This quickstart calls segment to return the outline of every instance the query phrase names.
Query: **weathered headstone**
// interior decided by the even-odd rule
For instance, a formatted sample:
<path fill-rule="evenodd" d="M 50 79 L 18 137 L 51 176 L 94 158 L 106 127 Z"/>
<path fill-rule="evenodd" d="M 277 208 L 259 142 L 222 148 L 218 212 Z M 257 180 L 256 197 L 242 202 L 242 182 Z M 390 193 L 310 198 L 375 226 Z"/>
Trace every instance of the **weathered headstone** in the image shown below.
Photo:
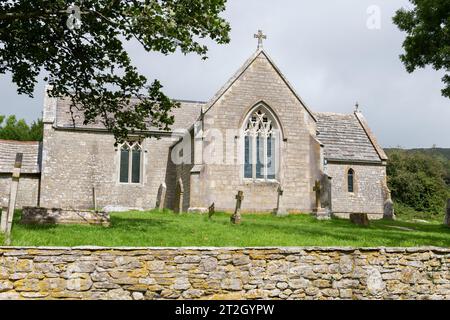
<path fill-rule="evenodd" d="M 444 223 L 446 225 L 449 227 L 450 227 L 450 199 L 448 199 L 447 202 L 446 213 Z"/>
<path fill-rule="evenodd" d="M 277 190 L 277 206 L 274 211 L 274 214 L 278 216 L 284 216 L 288 214 L 287 210 L 286 210 L 282 204 L 282 199 L 284 191 L 280 185 Z"/>
<path fill-rule="evenodd" d="M 233 224 L 239 224 L 241 221 L 241 217 L 240 212 L 241 208 L 241 204 L 244 198 L 243 193 L 243 191 L 238 191 L 238 193 L 236 196 L 236 206 L 234 214 L 230 217 L 232 218 L 230 219 Z"/>
<path fill-rule="evenodd" d="M 313 212 L 317 219 L 329 219 L 330 217 L 330 210 L 323 208 L 322 207 L 321 203 L 321 199 L 323 191 L 324 191 L 320 180 L 316 180 L 314 185 L 313 190 L 315 193 L 315 207 L 313 210 Z"/>
<path fill-rule="evenodd" d="M 180 178 L 177 185 L 177 203 L 176 212 L 177 210 L 180 215 L 182 213 L 183 205 L 184 189 L 182 179 Z"/>
<path fill-rule="evenodd" d="M 384 208 L 383 219 L 386 220 L 394 220 L 395 218 L 394 210 L 394 206 L 393 202 L 390 198 L 386 200 L 384 204 Z"/>
<path fill-rule="evenodd" d="M 315 207 L 318 212 L 321 208 L 320 198 L 321 190 L 321 184 L 319 180 L 316 181 L 314 186 L 313 191 L 315 191 L 315 197 L 316 203 Z"/>
<path fill-rule="evenodd" d="M 0 208 L 2 211 L 1 210 L 0 228 L 0 232 L 2 233 L 6 233 L 8 217 L 8 209 L 7 207 L 3 207 L 1 208 Z"/>
<path fill-rule="evenodd" d="M 16 203 L 18 188 L 23 158 L 23 153 L 17 153 L 16 156 L 12 177 L 10 192 L 9 204 L 7 216 L 6 239 L 6 244 L 9 245 L 10 243 L 10 238 L 13 221 L 15 207 Z"/>
<path fill-rule="evenodd" d="M 210 207 L 209 205 L 208 212 L 208 216 L 211 220 L 211 218 L 215 213 L 215 203 L 212 203 Z"/>
<path fill-rule="evenodd" d="M 167 188 L 165 183 L 162 183 L 159 187 L 158 192 L 156 204 L 156 208 L 161 211 L 164 209 L 164 205 L 165 201 L 166 193 Z"/>
<path fill-rule="evenodd" d="M 368 226 L 369 225 L 369 221 L 367 213 L 351 213 L 350 216 L 350 221 L 355 224 L 364 226 Z"/>

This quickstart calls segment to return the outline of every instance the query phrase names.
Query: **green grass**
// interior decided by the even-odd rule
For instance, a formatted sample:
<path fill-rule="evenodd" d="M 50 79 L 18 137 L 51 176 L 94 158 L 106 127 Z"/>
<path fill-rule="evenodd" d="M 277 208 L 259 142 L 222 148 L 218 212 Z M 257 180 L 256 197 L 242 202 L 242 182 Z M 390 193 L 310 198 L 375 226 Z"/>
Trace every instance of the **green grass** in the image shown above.
<path fill-rule="evenodd" d="M 424 220 L 432 222 L 441 223 L 444 221 L 444 215 L 445 217 L 444 210 L 436 214 L 429 212 L 423 212 L 417 211 L 410 207 L 398 202 L 394 203 L 395 212 L 397 219 L 403 221 L 413 222 L 417 219 Z"/>
<path fill-rule="evenodd" d="M 149 212 L 111 213 L 111 227 L 72 225 L 25 225 L 18 223 L 20 212 L 16 215 L 12 233 L 12 245 L 23 246 L 74 246 L 85 245 L 108 246 L 165 246 L 169 247 L 180 246 L 306 246 L 432 246 L 450 247 L 450 229 L 439 223 L 416 223 L 397 221 L 372 221 L 369 227 L 362 227 L 351 224 L 349 220 L 335 219 L 327 221 L 319 221 L 308 215 L 293 215 L 285 217 L 276 217 L 271 215 L 243 214 L 241 225 L 233 225 L 229 223 L 230 214 L 218 213 L 210 220 L 205 215 L 191 214 L 177 215 L 169 211 L 163 212 Z M 409 231 L 397 227 L 413 229 Z"/>

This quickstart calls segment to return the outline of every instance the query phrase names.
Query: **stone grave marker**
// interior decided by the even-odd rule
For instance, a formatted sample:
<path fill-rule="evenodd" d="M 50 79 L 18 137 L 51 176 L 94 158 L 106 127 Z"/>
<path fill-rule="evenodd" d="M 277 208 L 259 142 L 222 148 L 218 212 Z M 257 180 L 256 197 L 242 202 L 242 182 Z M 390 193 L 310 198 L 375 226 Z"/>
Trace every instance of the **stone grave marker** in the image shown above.
<path fill-rule="evenodd" d="M 394 220 L 395 218 L 394 209 L 394 205 L 392 200 L 391 199 L 387 199 L 384 204 L 384 208 L 383 217 L 384 220 Z"/>
<path fill-rule="evenodd" d="M 230 219 L 233 224 L 240 224 L 241 220 L 241 216 L 240 212 L 241 208 L 241 204 L 244 198 L 243 193 L 243 191 L 238 191 L 238 193 L 236 196 L 236 206 L 234 214 L 230 217 L 232 218 Z"/>
<path fill-rule="evenodd" d="M 211 218 L 215 213 L 215 203 L 212 203 L 210 207 L 209 205 L 208 212 L 208 216 L 210 220 Z"/>
<path fill-rule="evenodd" d="M 282 199 L 284 191 L 280 185 L 277 190 L 277 206 L 274 211 L 274 214 L 278 216 L 284 216 L 288 214 L 286 209 L 283 207 L 282 202 L 283 199 Z"/>
<path fill-rule="evenodd" d="M 0 232 L 2 233 L 6 233 L 8 217 L 8 209 L 7 207 L 3 207 L 1 208 L 0 209 L 2 210 L 1 213 L 0 228 Z"/>
<path fill-rule="evenodd" d="M 369 221 L 367 213 L 351 213 L 350 216 L 350 221 L 355 224 L 363 226 L 369 226 Z"/>
<path fill-rule="evenodd" d="M 156 207 L 158 210 L 162 211 L 164 208 L 166 193 L 167 188 L 165 183 L 162 183 L 159 187 L 157 196 Z"/>

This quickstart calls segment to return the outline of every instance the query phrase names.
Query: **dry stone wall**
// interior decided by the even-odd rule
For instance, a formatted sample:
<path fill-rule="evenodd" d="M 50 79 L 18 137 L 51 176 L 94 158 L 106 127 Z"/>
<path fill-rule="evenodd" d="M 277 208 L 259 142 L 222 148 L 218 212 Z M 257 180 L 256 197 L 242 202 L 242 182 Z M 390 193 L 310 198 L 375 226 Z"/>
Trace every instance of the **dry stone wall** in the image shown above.
<path fill-rule="evenodd" d="M 450 299 L 450 248 L 261 248 L 108 248 L 88 247 L 66 248 L 40 248 L 0 247 L 0 299 L 36 298 L 41 299 L 192 299 L 196 298 L 209 299 L 441 299 Z"/>

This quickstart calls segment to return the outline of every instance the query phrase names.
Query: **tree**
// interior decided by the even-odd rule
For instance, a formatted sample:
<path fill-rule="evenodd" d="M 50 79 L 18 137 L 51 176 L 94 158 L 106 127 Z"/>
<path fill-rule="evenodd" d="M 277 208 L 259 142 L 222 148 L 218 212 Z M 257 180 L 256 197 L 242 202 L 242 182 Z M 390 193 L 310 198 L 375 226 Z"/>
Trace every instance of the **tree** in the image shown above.
<path fill-rule="evenodd" d="M 42 141 L 43 137 L 43 122 L 41 118 L 31 124 L 31 127 L 26 123 L 24 119 L 17 120 L 13 114 L 7 118 L 1 114 L 0 116 L 0 139 L 8 140 L 31 141 Z M 6 122 L 4 124 L 5 119 L 6 118 Z"/>
<path fill-rule="evenodd" d="M 445 179 L 448 173 L 447 167 L 450 162 L 444 158 L 421 151 L 410 151 L 394 149 L 388 151 L 389 159 L 387 168 L 388 184 L 394 200 L 421 212 L 428 212 L 434 214 L 439 214 L 443 212 L 447 198 L 450 194 L 450 188 L 446 184 Z"/>
<path fill-rule="evenodd" d="M 406 32 L 407 36 L 403 44 L 405 51 L 400 57 L 405 66 L 407 71 L 411 73 L 418 68 L 423 68 L 427 65 L 431 65 L 436 70 L 444 70 L 446 73 L 442 79 L 445 85 L 442 91 L 443 96 L 450 98 L 450 76 L 449 72 L 450 68 L 450 1 L 446 0 L 409 0 L 415 6 L 409 10 L 403 8 L 397 11 L 393 19 L 394 23 L 399 27 L 399 29 Z"/>
<path fill-rule="evenodd" d="M 144 76 L 138 73 L 123 46 L 124 41 L 137 40 L 146 51 L 156 51 L 166 54 L 173 53 L 178 49 L 185 54 L 194 52 L 206 59 L 207 47 L 199 42 L 208 37 L 220 44 L 229 42 L 230 25 L 218 15 L 225 9 L 226 0 L 80 0 L 77 6 L 71 5 L 72 1 L 62 0 L 17 0 L 0 2 L 0 73 L 10 72 L 14 83 L 18 86 L 18 93 L 32 96 L 37 76 L 45 70 L 53 86 L 49 93 L 53 97 L 67 97 L 71 99 L 71 112 L 75 108 L 83 111 L 86 124 L 98 119 L 115 135 L 117 143 L 123 141 L 129 133 L 153 128 L 167 131 L 174 120 L 169 111 L 177 105 L 162 92 L 162 85 L 156 80 L 150 84 Z M 138 98 L 136 103 L 130 104 L 132 97 Z"/>

